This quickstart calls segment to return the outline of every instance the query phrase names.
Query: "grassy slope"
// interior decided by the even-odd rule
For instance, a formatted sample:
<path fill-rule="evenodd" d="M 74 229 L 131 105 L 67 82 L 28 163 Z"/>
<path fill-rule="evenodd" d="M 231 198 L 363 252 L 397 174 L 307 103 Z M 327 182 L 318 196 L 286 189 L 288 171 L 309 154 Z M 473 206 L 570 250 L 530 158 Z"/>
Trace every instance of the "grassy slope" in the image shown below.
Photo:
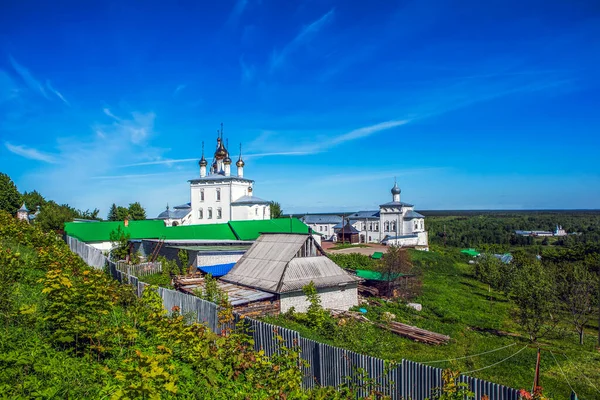
<path fill-rule="evenodd" d="M 511 305 L 504 296 L 494 293 L 495 301 L 489 301 L 488 287 L 473 279 L 469 265 L 461 262 L 449 262 L 442 254 L 414 252 L 414 260 L 428 266 L 424 268 L 423 294 L 413 301 L 423 304 L 423 312 L 417 312 L 400 305 L 390 305 L 383 307 L 367 306 L 369 318 L 376 319 L 384 311 L 389 311 L 397 315 L 397 320 L 448 335 L 453 339 L 449 345 L 439 346 L 429 346 L 371 329 L 367 329 L 362 337 L 333 344 L 387 359 L 407 359 L 423 362 L 456 358 L 479 353 L 515 343 L 512 347 L 478 357 L 448 362 L 430 364 L 436 367 L 451 368 L 465 372 L 482 368 L 504 359 L 525 346 L 529 347 L 511 359 L 498 365 L 469 375 L 513 387 L 530 389 L 533 379 L 536 353 L 537 349 L 524 338 L 490 332 L 482 332 L 481 329 L 502 331 L 520 335 L 519 327 L 511 319 Z M 553 399 L 568 398 L 570 391 L 555 362 L 548 350 L 552 350 L 569 380 L 582 399 L 600 398 L 600 393 L 581 375 L 581 371 L 600 389 L 600 355 L 595 348 L 595 331 L 590 329 L 584 346 L 577 345 L 577 337 L 569 331 L 540 341 L 542 351 L 541 384 Z M 296 323 L 277 318 L 277 323 L 299 330 L 305 336 L 316 339 L 323 337 Z M 568 362 L 563 355 L 564 353 L 574 364 Z"/>

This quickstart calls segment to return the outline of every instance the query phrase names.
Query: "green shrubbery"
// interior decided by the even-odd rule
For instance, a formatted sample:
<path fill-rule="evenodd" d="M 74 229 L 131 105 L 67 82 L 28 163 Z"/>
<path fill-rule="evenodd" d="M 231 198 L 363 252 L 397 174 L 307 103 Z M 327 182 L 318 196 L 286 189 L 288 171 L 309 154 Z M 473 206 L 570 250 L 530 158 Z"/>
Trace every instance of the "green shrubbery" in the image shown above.
<path fill-rule="evenodd" d="M 245 399 L 338 399 L 355 396 L 348 388 L 338 393 L 332 388 L 321 388 L 311 391 L 302 390 L 298 350 L 291 344 L 276 356 L 268 357 L 262 351 L 256 352 L 250 336 L 226 330 L 219 336 L 201 324 L 189 322 L 175 310 L 168 312 L 162 308 L 162 301 L 154 287 L 146 288 L 141 299 L 134 296 L 131 286 L 118 284 L 101 271 L 90 269 L 58 239 L 26 224 L 17 222 L 6 213 L 0 213 L 0 293 L 2 304 L 0 319 L 0 398 L 106 398 L 119 399 L 150 398 Z M 232 322 L 232 310 L 225 300 L 220 303 L 219 322 L 226 323 Z"/>

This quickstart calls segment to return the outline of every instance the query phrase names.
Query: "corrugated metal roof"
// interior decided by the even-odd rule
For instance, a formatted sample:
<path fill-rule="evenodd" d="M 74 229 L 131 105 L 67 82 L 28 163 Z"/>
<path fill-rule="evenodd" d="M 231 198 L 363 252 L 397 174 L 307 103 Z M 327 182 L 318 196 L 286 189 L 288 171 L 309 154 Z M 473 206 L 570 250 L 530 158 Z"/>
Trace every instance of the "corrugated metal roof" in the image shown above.
<path fill-rule="evenodd" d="M 393 201 L 391 202 L 385 203 L 380 205 L 380 207 L 413 207 L 413 205 L 408 203 L 402 202 L 397 202 Z"/>
<path fill-rule="evenodd" d="M 160 213 L 157 217 L 157 219 L 181 219 L 183 218 L 191 212 L 191 208 L 177 208 L 175 209 L 168 209 Z"/>
<path fill-rule="evenodd" d="M 315 257 L 301 257 L 293 258 L 289 263 L 286 269 L 278 292 L 283 293 L 288 292 L 299 291 L 312 281 L 317 288 L 331 287 L 336 286 L 342 286 L 360 281 L 342 269 L 330 259 L 325 256 L 317 256 Z"/>
<path fill-rule="evenodd" d="M 268 201 L 255 196 L 242 196 L 236 200 L 231 203 L 232 205 L 253 204 L 270 204 L 270 202 Z"/>
<path fill-rule="evenodd" d="M 307 225 L 306 225 L 296 218 L 279 218 L 281 219 L 259 220 L 237 221 L 230 221 L 229 224 L 237 236 L 241 240 L 254 240 L 258 238 L 261 233 L 304 233 L 308 234 L 309 229 Z"/>
<path fill-rule="evenodd" d="M 327 287 L 351 283 L 357 281 L 348 274 L 327 257 L 323 255 L 306 257 L 295 257 L 307 241 L 311 241 L 316 254 L 324 254 L 310 235 L 288 234 L 268 234 L 260 236 L 229 273 L 222 278 L 226 281 L 275 293 L 281 293 L 301 290 L 303 286 L 313 281 L 316 287 Z"/>
<path fill-rule="evenodd" d="M 198 240 L 236 240 L 235 236 L 228 224 L 206 224 L 202 225 L 183 225 L 172 227 L 165 227 L 164 230 L 163 237 L 167 240 L 195 239 Z"/>
<path fill-rule="evenodd" d="M 163 220 L 130 220 L 126 228 L 123 221 L 104 221 L 93 223 L 87 223 L 69 222 L 65 223 L 65 231 L 68 236 L 74 237 L 84 242 L 98 242 L 109 241 L 111 232 L 115 231 L 120 227 L 125 233 L 130 235 L 130 239 L 159 238 L 163 236 L 165 227 Z"/>
<path fill-rule="evenodd" d="M 199 183 L 207 181 L 228 181 L 233 180 L 253 183 L 254 181 L 250 179 L 245 178 L 236 176 L 227 176 L 219 174 L 211 174 L 201 178 L 197 178 L 189 180 L 188 182 L 193 183 Z"/>
<path fill-rule="evenodd" d="M 376 210 L 372 211 L 360 211 L 349 215 L 349 218 L 353 220 L 375 219 L 379 219 L 380 215 L 380 214 L 379 210 Z"/>
<path fill-rule="evenodd" d="M 413 210 L 410 210 L 405 214 L 404 219 L 425 218 L 423 215 Z"/>
<path fill-rule="evenodd" d="M 232 306 L 236 306 L 267 299 L 275 297 L 274 293 L 269 293 L 254 289 L 236 285 L 218 280 L 217 285 L 222 291 L 228 295 L 228 299 Z M 187 285 L 180 287 L 181 290 L 192 293 L 196 289 L 204 286 L 201 284 L 195 284 L 191 285 Z"/>
<path fill-rule="evenodd" d="M 319 224 L 317 223 L 326 224 L 334 224 L 341 223 L 342 217 L 338 215 L 306 215 L 300 219 L 305 223 L 310 224 Z"/>

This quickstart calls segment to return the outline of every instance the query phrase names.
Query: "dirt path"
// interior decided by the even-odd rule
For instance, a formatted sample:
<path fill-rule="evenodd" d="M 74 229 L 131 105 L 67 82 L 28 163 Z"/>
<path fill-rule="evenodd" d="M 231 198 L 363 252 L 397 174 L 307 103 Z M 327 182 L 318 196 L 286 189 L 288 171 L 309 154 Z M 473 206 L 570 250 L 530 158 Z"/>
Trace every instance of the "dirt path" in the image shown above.
<path fill-rule="evenodd" d="M 342 254 L 357 253 L 370 256 L 375 252 L 379 252 L 386 253 L 387 251 L 387 247 L 379 244 L 369 244 L 368 247 L 354 247 L 336 250 L 330 249 L 339 243 L 326 242 L 322 242 L 322 246 L 325 251 L 336 254 Z"/>

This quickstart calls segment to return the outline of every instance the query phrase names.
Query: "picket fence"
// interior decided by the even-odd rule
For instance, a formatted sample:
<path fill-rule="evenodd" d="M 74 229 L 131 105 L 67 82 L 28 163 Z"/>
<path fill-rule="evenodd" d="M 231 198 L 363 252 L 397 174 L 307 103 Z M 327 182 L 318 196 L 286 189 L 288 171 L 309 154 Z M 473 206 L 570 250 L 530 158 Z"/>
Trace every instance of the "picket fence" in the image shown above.
<path fill-rule="evenodd" d="M 137 277 L 141 277 L 153 274 L 162 272 L 162 262 L 146 262 L 138 264 L 132 265 L 127 263 L 123 261 L 118 261 L 115 263 L 117 269 L 121 271 Z"/>
<path fill-rule="evenodd" d="M 235 320 L 231 327 L 242 329 L 253 337 L 256 350 L 262 350 L 269 356 L 278 352 L 281 345 L 299 347 L 302 360 L 303 386 L 309 388 L 320 386 L 332 386 L 337 387 L 351 384 L 358 389 L 359 395 L 365 396 L 373 389 L 390 396 L 393 400 L 423 400 L 431 396 L 435 389 L 442 386 L 442 369 L 406 360 L 390 366 L 380 359 L 314 341 L 300 336 L 298 332 L 249 318 L 243 318 L 244 324 L 237 324 L 242 319 L 239 314 L 234 313 Z M 177 308 L 184 315 L 190 316 L 209 327 L 213 332 L 220 333 L 223 327 L 219 326 L 217 305 L 188 294 L 160 287 L 158 291 L 165 308 L 170 311 Z M 100 269 L 107 268 L 111 276 L 120 282 L 131 284 L 140 297 L 147 284 L 137 277 L 117 268 L 116 263 L 108 260 L 100 251 L 67 235 L 66 241 L 72 251 L 79 255 L 88 265 Z M 490 400 L 519 400 L 518 390 L 476 378 L 460 375 L 460 381 L 468 384 L 478 400 L 487 395 Z"/>

